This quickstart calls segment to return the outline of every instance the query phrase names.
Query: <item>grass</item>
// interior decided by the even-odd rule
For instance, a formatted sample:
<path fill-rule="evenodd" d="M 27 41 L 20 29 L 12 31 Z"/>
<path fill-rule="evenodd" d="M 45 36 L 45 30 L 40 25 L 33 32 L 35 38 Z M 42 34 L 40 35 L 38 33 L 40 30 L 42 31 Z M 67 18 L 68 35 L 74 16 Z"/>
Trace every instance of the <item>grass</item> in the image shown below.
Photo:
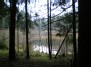
<path fill-rule="evenodd" d="M 67 55 L 66 57 L 61 56 L 63 55 L 57 57 L 56 59 L 54 58 L 52 58 L 52 60 L 49 59 L 48 54 L 40 53 L 36 52 L 35 51 L 33 55 L 30 55 L 30 59 L 26 60 L 23 56 L 23 58 L 19 58 L 19 57 L 14 61 L 9 61 L 7 57 L 8 55 L 8 51 L 6 50 L 0 50 L 0 67 L 70 67 L 70 58 L 72 57 Z M 2 56 L 1 57 L 1 55 L 2 55 Z"/>
<path fill-rule="evenodd" d="M 43 60 L 43 57 L 42 59 L 38 57 L 33 57 L 29 60 L 23 59 L 19 59 L 15 61 L 10 61 L 6 59 L 4 59 L 0 60 L 0 67 L 70 67 L 70 61 L 66 61 L 68 60 L 65 61 L 64 59 L 55 59 L 51 60 L 47 59 L 48 60 Z"/>
<path fill-rule="evenodd" d="M 0 49 L 0 58 L 3 58 L 8 57 L 8 50 L 2 49 Z"/>

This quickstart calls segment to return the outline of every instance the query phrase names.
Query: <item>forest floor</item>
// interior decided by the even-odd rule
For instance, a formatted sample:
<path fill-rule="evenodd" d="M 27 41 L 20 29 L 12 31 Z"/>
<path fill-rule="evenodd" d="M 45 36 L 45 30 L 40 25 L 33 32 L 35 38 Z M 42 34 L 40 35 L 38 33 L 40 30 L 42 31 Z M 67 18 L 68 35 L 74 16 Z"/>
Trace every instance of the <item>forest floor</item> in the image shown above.
<path fill-rule="evenodd" d="M 67 58 L 63 57 L 62 57 L 50 60 L 47 58 L 33 57 L 32 58 L 28 60 L 24 59 L 18 59 L 14 61 L 10 61 L 6 58 L 0 58 L 0 67 L 71 67 L 71 63 L 69 58 L 65 57 Z"/>

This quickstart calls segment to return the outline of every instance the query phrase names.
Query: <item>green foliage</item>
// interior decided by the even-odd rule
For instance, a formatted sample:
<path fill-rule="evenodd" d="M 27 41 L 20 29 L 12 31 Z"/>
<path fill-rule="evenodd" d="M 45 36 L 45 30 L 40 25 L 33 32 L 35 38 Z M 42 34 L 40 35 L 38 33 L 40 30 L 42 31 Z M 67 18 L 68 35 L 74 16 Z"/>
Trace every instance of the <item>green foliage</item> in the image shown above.
<path fill-rule="evenodd" d="M 33 22 L 33 26 L 34 25 L 38 27 L 39 25 L 36 21 L 35 19 Z"/>
<path fill-rule="evenodd" d="M 21 28 L 19 29 L 23 31 L 24 33 L 25 31 L 26 24 L 25 21 L 25 12 L 23 11 L 19 12 L 17 14 L 17 23 L 16 24 L 17 28 Z M 31 20 L 31 14 L 30 16 L 28 12 L 27 15 L 28 27 L 33 29 L 35 27 L 33 26 L 38 26 L 38 24 L 34 21 Z"/>
<path fill-rule="evenodd" d="M 8 47 L 6 43 L 2 40 L 0 40 L 0 49 L 8 49 Z"/>
<path fill-rule="evenodd" d="M 4 4 L 4 0 L 1 0 L 0 3 L 0 19 L 2 19 L 2 17 L 6 16 L 8 14 L 9 10 L 9 8 L 5 2 Z"/>
<path fill-rule="evenodd" d="M 41 56 L 39 51 L 35 51 L 37 52 L 33 52 L 33 56 L 37 57 L 40 56 Z"/>
<path fill-rule="evenodd" d="M 0 57 L 4 58 L 8 57 L 8 50 L 6 49 L 0 49 Z"/>
<path fill-rule="evenodd" d="M 63 16 L 59 16 L 56 18 L 58 20 L 58 19 L 62 19 L 56 22 L 55 22 L 55 27 L 57 27 L 59 30 L 58 30 L 58 33 L 56 35 L 60 37 L 60 35 L 58 35 L 63 33 L 63 34 L 66 33 L 73 21 L 73 13 L 66 13 Z M 78 19 L 78 15 L 76 14 L 76 23 Z M 79 27 L 77 26 L 77 27 Z M 72 30 L 71 31 L 72 32 Z M 64 31 L 65 31 L 65 32 Z M 64 33 L 63 33 L 64 32 Z"/>
<path fill-rule="evenodd" d="M 73 36 L 71 35 L 69 35 L 69 43 L 73 43 Z"/>
<path fill-rule="evenodd" d="M 0 28 L 7 29 L 9 26 L 9 16 L 8 15 L 4 17 L 3 17 L 1 21 L 0 19 Z"/>
<path fill-rule="evenodd" d="M 9 19 L 5 19 L 8 17 L 6 16 L 10 14 L 9 13 L 10 9 L 4 1 L 5 0 L 1 0 L 0 3 L 0 27 L 1 29 L 4 22 L 5 26 L 4 24 L 5 28 L 7 28 L 7 20 Z M 3 19 L 4 19 L 4 20 L 3 21 Z"/>
<path fill-rule="evenodd" d="M 48 54 L 46 53 L 41 52 L 37 51 L 33 51 L 32 56 L 35 57 L 48 57 Z"/>

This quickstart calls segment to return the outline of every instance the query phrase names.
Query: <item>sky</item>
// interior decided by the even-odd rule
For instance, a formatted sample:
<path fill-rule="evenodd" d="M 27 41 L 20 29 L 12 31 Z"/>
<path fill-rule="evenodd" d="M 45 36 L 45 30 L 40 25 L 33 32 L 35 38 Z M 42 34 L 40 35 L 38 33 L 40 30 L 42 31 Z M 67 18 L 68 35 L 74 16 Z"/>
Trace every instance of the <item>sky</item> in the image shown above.
<path fill-rule="evenodd" d="M 34 18 L 36 12 L 37 14 L 38 12 L 39 18 L 47 18 L 47 0 L 38 0 L 38 2 L 34 2 L 29 4 L 28 2 L 28 13 L 31 14 L 32 18 Z M 62 10 L 60 6 L 59 7 L 51 12 L 51 15 L 56 15 L 62 12 Z M 23 3 L 19 5 L 19 10 L 22 11 L 20 10 L 25 10 L 25 4 Z M 70 7 L 70 8 L 65 11 L 67 12 L 63 12 L 61 15 L 65 14 L 64 13 L 72 11 L 72 7 Z M 66 7 L 70 6 L 71 4 L 72 6 L 72 0 L 70 2 L 66 4 Z M 57 6 L 52 6 L 51 9 L 53 9 Z M 77 8 L 78 4 L 78 3 L 76 2 L 75 4 Z M 8 3 L 7 3 L 8 5 L 10 4 Z"/>

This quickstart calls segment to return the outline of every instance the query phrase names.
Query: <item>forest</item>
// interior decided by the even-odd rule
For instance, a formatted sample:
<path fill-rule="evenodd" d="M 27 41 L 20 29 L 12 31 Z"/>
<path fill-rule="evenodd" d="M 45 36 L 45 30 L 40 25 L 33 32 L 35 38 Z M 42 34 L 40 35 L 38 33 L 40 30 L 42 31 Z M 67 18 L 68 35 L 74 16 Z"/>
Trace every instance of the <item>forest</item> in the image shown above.
<path fill-rule="evenodd" d="M 42 10 L 38 10 L 37 6 L 40 6 L 37 4 L 41 4 L 41 0 L 2 0 L 0 2 L 0 67 L 39 67 L 78 67 L 78 59 L 80 55 L 79 54 L 79 44 L 78 40 L 79 28 L 79 19 L 78 6 L 75 4 L 79 2 L 76 0 L 46 0 L 46 4 L 44 4 L 39 8 Z M 34 4 L 34 7 L 29 7 L 28 8 L 29 4 Z M 24 4 L 23 6 L 23 10 L 21 10 L 21 5 Z M 46 17 L 44 14 L 42 15 L 41 16 L 42 12 L 47 14 L 46 15 Z M 35 8 L 37 10 L 32 11 L 33 9 L 31 8 Z M 72 10 L 68 11 L 71 7 Z M 69 2 L 72 1 L 72 2 L 70 5 Z M 57 12 L 57 10 L 59 11 L 61 12 Z M 45 10 L 42 9 L 46 8 L 45 9 Z M 44 6 L 43 8 L 41 7 Z M 29 11 L 30 8 L 30 13 Z M 54 13 L 52 12 L 55 11 Z"/>

